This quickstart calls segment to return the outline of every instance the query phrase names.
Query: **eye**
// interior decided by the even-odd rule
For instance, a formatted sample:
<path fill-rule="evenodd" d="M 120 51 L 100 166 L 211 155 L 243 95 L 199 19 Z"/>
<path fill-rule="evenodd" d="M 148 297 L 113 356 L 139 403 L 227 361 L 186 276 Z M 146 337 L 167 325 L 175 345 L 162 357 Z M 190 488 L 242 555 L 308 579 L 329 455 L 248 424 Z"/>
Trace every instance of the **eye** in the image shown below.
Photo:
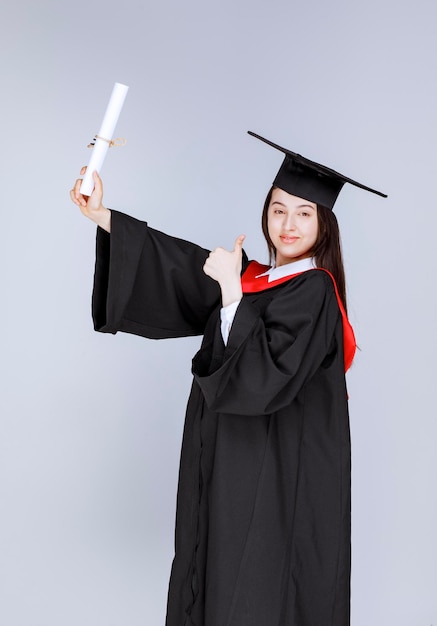
<path fill-rule="evenodd" d="M 311 214 L 307 211 L 302 211 L 301 210 L 300 215 L 304 217 L 309 217 Z"/>
<path fill-rule="evenodd" d="M 276 208 L 274 210 L 273 208 L 273 213 L 276 214 L 282 214 L 285 212 L 282 209 Z"/>

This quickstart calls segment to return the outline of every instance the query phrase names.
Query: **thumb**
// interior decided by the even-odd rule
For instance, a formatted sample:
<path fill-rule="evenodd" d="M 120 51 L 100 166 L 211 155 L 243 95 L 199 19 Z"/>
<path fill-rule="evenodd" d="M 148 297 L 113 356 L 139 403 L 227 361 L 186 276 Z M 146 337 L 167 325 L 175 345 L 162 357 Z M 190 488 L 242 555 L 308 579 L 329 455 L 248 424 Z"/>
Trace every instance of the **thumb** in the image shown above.
<path fill-rule="evenodd" d="M 93 180 L 95 184 L 95 187 L 99 187 L 100 189 L 103 185 L 102 184 L 102 180 L 96 170 L 94 170 L 92 174 Z"/>
<path fill-rule="evenodd" d="M 240 235 L 236 238 L 234 246 L 234 252 L 239 252 L 242 250 L 242 246 L 246 236 L 243 234 L 241 235 Z"/>
<path fill-rule="evenodd" d="M 103 184 L 102 180 L 97 171 L 93 171 L 92 175 L 94 183 L 94 190 L 93 192 L 94 196 L 101 197 L 103 196 Z"/>

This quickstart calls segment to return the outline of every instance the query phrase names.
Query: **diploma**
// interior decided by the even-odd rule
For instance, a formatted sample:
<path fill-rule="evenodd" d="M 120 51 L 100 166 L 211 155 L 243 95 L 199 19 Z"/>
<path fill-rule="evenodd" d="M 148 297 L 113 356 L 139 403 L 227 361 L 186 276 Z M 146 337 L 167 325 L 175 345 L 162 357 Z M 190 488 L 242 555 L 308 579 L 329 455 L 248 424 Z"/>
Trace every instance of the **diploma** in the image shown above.
<path fill-rule="evenodd" d="M 86 173 L 81 184 L 80 193 L 89 197 L 94 189 L 94 182 L 92 176 L 93 171 L 100 173 L 105 158 L 108 150 L 112 143 L 114 131 L 128 91 L 128 86 L 115 82 L 112 92 L 98 135 L 96 135 L 92 153 L 88 164 Z"/>

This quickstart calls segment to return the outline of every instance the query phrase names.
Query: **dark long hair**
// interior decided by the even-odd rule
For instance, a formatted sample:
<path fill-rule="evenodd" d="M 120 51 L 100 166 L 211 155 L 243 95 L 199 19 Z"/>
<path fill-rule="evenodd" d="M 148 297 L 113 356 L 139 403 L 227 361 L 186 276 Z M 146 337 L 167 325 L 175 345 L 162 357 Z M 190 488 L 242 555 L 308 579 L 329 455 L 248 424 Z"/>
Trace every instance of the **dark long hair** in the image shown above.
<path fill-rule="evenodd" d="M 347 313 L 345 272 L 343 263 L 339 228 L 336 217 L 332 210 L 322 205 L 317 204 L 318 228 L 318 235 L 312 253 L 317 267 L 326 269 L 333 275 L 337 285 L 339 295 Z M 276 251 L 268 232 L 268 212 L 274 187 L 272 187 L 267 196 L 264 205 L 262 216 L 262 229 L 267 245 L 271 262 L 275 261 Z"/>

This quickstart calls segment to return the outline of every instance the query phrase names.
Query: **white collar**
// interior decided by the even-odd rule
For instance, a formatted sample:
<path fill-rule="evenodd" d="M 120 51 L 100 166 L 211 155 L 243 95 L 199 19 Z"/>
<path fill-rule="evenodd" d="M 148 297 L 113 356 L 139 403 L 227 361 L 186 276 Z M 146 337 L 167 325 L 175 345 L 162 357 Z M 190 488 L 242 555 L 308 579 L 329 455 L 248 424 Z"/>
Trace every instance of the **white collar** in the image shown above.
<path fill-rule="evenodd" d="M 298 273 L 307 271 L 313 269 L 317 268 L 314 257 L 309 257 L 311 258 L 306 258 L 299 261 L 292 262 L 278 267 L 273 266 L 265 272 L 255 277 L 257 278 L 265 276 L 268 276 L 268 283 L 278 279 Z"/>

